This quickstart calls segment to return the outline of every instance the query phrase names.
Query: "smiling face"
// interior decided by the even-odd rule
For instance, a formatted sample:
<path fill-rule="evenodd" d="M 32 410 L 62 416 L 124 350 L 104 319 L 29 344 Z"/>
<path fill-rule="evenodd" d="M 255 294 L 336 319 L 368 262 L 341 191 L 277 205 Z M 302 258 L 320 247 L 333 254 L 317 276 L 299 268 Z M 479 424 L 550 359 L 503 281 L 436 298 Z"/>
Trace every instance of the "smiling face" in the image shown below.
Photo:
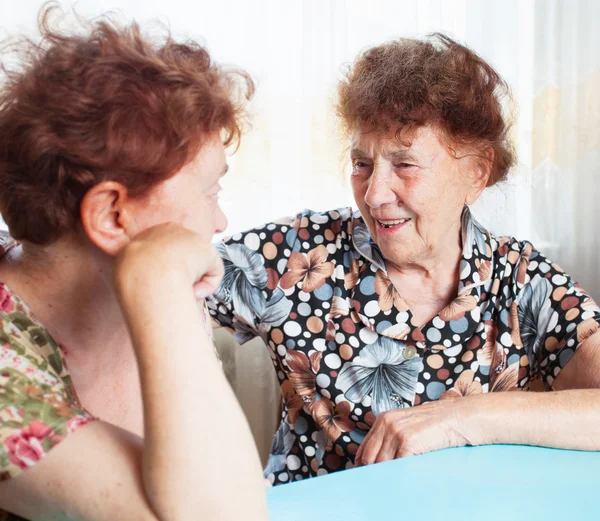
<path fill-rule="evenodd" d="M 388 262 L 399 268 L 415 265 L 425 265 L 434 261 L 443 261 L 447 254 L 460 248 L 460 218 L 465 203 L 472 204 L 484 188 L 487 180 L 486 171 L 470 156 L 465 157 L 457 151 L 455 158 L 445 144 L 440 141 L 440 131 L 434 126 L 427 125 L 416 129 L 409 144 L 400 142 L 393 131 L 385 133 L 366 126 L 357 131 L 352 144 L 352 186 L 355 200 L 374 239 Z"/>

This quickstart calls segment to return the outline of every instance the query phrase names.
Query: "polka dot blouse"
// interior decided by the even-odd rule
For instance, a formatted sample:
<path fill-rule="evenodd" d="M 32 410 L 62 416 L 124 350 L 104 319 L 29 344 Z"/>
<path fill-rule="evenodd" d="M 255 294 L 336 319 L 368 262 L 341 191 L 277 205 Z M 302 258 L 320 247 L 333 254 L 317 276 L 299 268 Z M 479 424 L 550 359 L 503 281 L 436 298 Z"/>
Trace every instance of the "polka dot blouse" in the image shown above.
<path fill-rule="evenodd" d="M 353 467 L 356 450 L 382 411 L 415 406 L 444 397 L 527 389 L 532 380 L 540 378 L 548 388 L 582 342 L 598 329 L 600 310 L 591 297 L 554 263 L 535 250 L 529 242 L 491 235 L 474 220 L 466 207 L 462 217 L 462 254 L 456 299 L 425 324 L 416 324 L 410 309 L 387 276 L 385 261 L 359 213 L 347 208 L 318 213 L 306 210 L 293 219 L 283 219 L 235 236 L 217 245 L 225 266 L 225 275 L 216 295 L 208 302 L 212 319 L 232 332 L 240 344 L 258 335 L 268 347 L 283 395 L 282 421 L 276 434 L 264 475 L 276 485 Z"/>

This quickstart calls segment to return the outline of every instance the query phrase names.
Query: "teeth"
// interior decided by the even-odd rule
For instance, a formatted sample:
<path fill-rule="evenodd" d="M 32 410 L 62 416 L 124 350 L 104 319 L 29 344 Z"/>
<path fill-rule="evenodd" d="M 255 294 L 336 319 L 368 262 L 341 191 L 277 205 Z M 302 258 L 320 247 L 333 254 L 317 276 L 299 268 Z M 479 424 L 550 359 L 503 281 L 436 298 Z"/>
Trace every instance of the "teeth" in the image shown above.
<path fill-rule="evenodd" d="M 386 227 L 390 227 L 398 225 L 403 223 L 409 220 L 408 218 L 402 218 L 404 219 L 394 220 L 384 221 L 378 220 L 378 221 L 382 226 Z"/>

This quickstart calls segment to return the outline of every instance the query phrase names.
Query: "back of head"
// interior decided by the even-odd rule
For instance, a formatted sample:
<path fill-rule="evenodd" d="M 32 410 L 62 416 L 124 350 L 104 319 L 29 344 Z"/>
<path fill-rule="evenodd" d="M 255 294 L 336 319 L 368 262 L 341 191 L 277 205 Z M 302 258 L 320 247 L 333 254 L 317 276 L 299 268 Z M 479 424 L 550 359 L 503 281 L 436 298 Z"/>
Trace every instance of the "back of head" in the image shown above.
<path fill-rule="evenodd" d="M 441 34 L 436 34 L 427 40 L 399 39 L 368 49 L 355 60 L 338 89 L 339 99 L 337 110 L 346 133 L 351 134 L 365 123 L 383 130 L 412 130 L 426 124 L 432 124 L 441 128 L 452 145 L 470 145 L 481 151 L 492 149 L 493 157 L 488 184 L 490 186 L 504 179 L 515 160 L 513 149 L 508 138 L 509 124 L 503 114 L 502 99 L 508 95 L 508 87 L 495 70 L 474 52 Z"/>
<path fill-rule="evenodd" d="M 38 244 L 47 244 L 78 228 L 80 201 L 90 188 L 101 181 L 112 180 L 122 183 L 133 196 L 141 196 L 179 170 L 192 159 L 210 135 L 221 131 L 225 144 L 236 142 L 240 138 L 244 103 L 253 93 L 253 81 L 243 72 L 223 69 L 212 62 L 206 49 L 194 42 L 176 42 L 168 33 L 158 44 L 144 36 L 137 25 L 122 26 L 106 18 L 85 24 L 83 34 L 68 34 L 51 29 L 52 7 L 41 13 L 41 44 L 25 39 L 3 49 L 17 54 L 19 68 L 5 71 L 6 78 L 0 88 L 0 211 L 14 238 Z"/>

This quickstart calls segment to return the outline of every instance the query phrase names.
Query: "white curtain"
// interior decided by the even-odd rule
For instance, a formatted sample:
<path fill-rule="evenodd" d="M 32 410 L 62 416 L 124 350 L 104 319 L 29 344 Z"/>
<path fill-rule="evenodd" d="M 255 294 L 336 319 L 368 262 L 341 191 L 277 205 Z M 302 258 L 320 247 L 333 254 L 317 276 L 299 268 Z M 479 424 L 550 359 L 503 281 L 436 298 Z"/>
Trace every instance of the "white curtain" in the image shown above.
<path fill-rule="evenodd" d="M 535 236 L 550 244 L 547 253 L 588 290 L 596 299 L 600 299 L 600 234 L 596 228 L 600 221 L 600 4 L 595 0 L 572 2 L 555 0 L 539 1 L 535 5 L 535 52 L 533 86 L 532 179 L 533 231 Z"/>
<path fill-rule="evenodd" d="M 222 1 L 80 0 L 76 3 L 79 14 L 92 17 L 113 8 L 120 20 L 136 19 L 153 33 L 159 32 L 155 19 L 168 24 L 174 34 L 204 40 L 217 61 L 246 68 L 256 80 L 258 92 L 251 106 L 253 126 L 236 155 L 230 158 L 231 169 L 225 180 L 223 206 L 230 219 L 230 233 L 309 207 L 318 210 L 353 204 L 344 154 L 345 146 L 337 131 L 334 112 L 335 86 L 345 67 L 362 49 L 396 37 L 420 37 L 438 30 L 470 46 L 493 65 L 512 87 L 518 115 L 513 131 L 520 162 L 505 185 L 488 190 L 474 206 L 474 214 L 494 232 L 530 240 L 562 266 L 600 299 L 599 239 L 593 228 L 600 216 L 596 203 L 600 190 L 592 181 L 600 160 L 600 6 L 596 0 L 369 0 L 284 0 Z M 257 339 L 240 348 L 222 331 L 217 331 L 217 342 L 228 374 L 249 419 L 261 454 L 265 457 L 275 425 L 279 396 L 268 354 Z M 0 26 L 3 32 L 33 31 L 39 0 L 0 0 Z"/>

